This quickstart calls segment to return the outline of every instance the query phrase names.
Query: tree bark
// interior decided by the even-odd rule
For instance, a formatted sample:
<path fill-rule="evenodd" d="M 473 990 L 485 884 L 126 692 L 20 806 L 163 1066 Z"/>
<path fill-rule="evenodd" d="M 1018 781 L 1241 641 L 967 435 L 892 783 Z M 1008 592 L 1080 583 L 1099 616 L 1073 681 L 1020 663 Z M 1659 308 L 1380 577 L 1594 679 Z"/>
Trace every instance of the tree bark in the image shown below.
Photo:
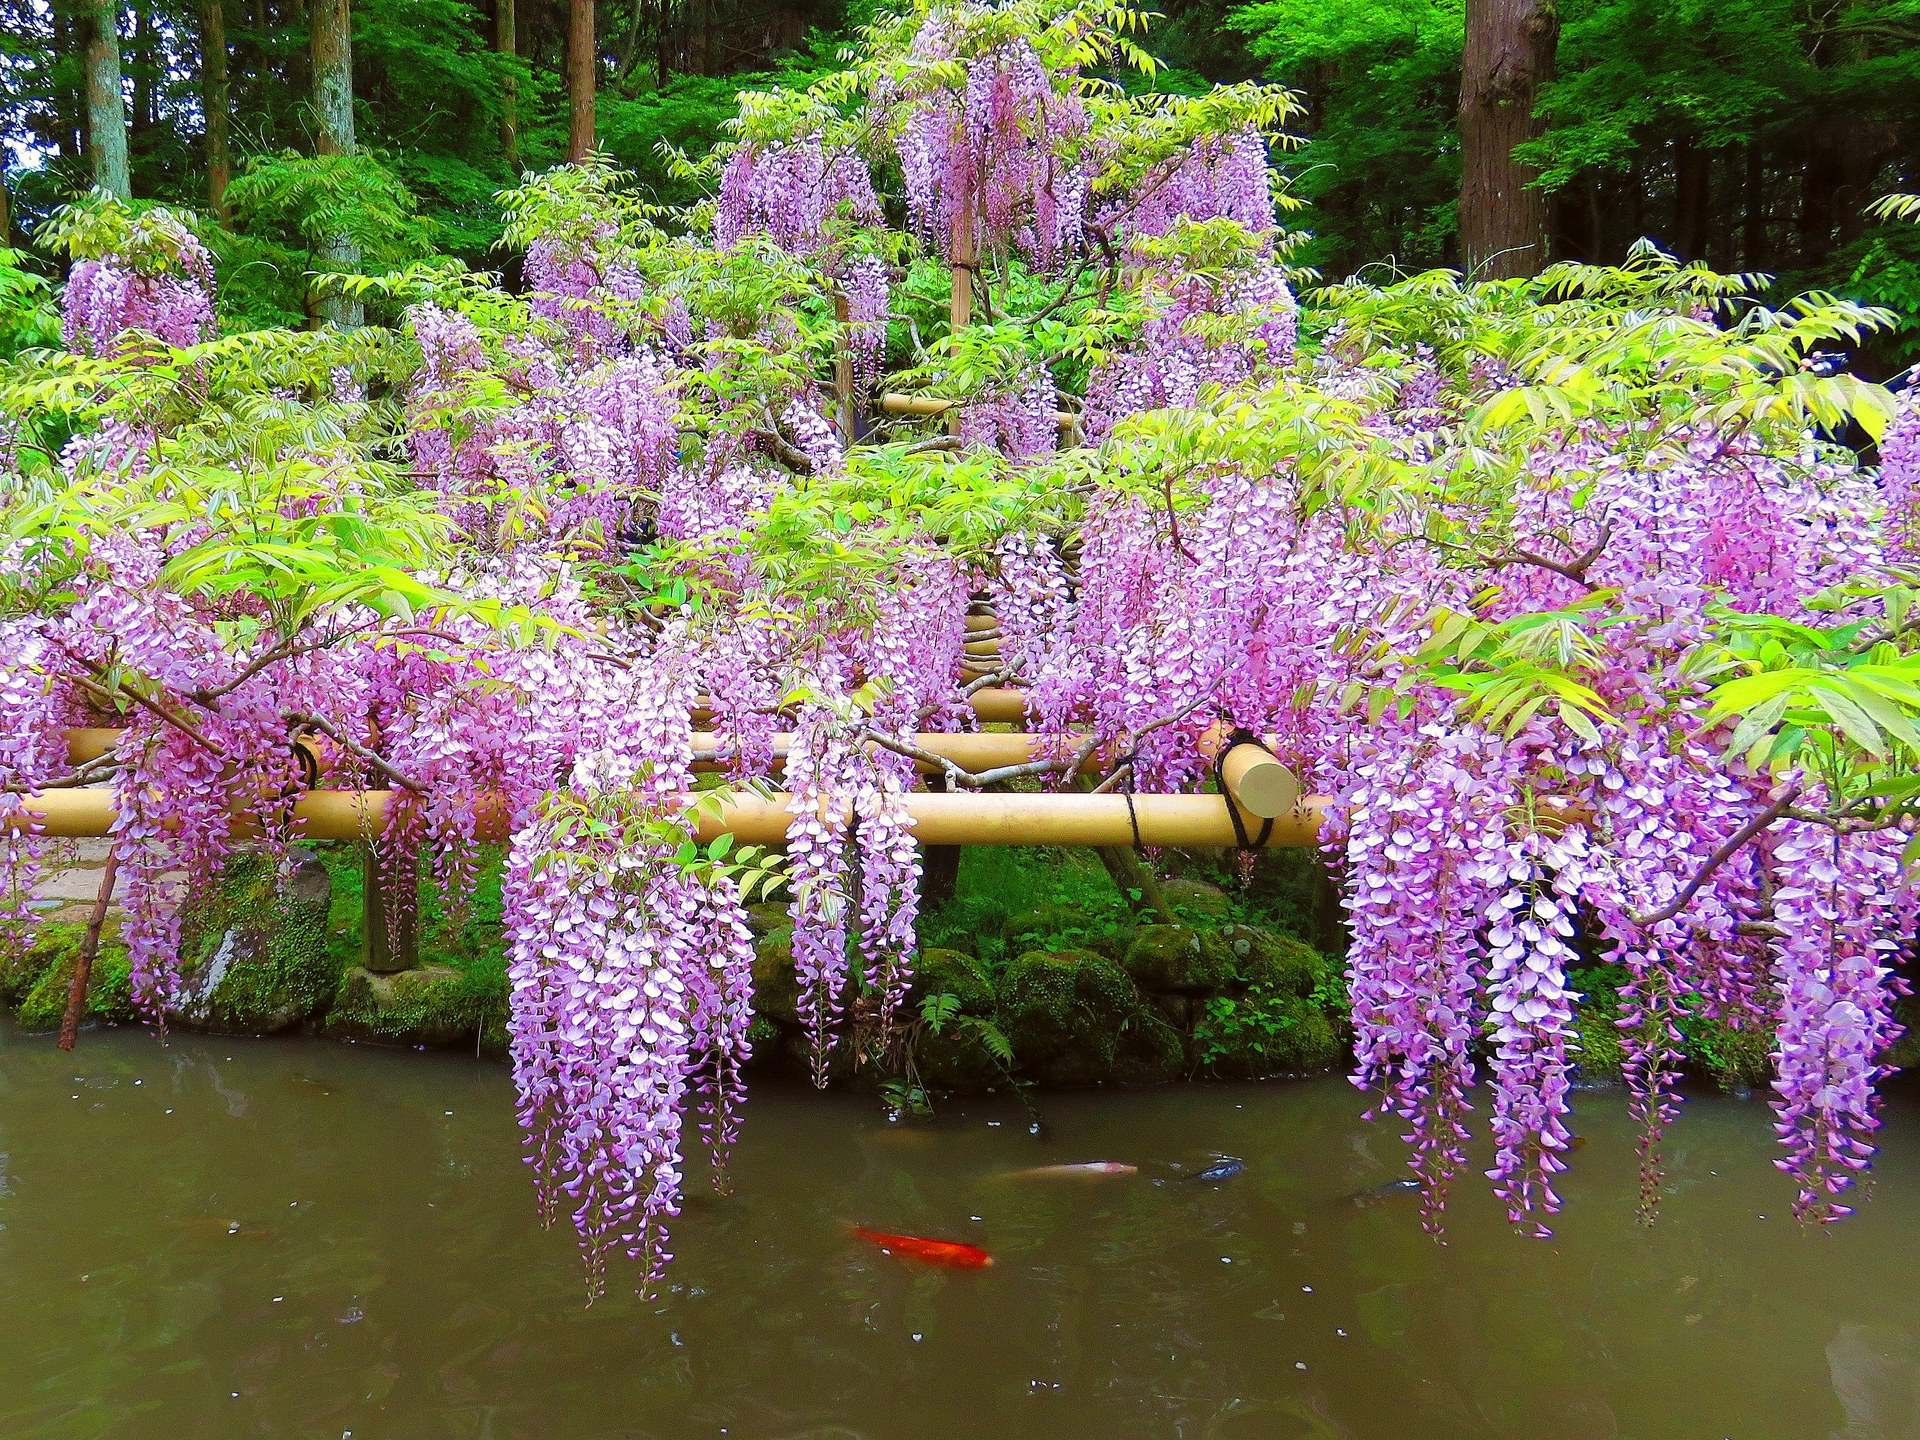
<path fill-rule="evenodd" d="M 580 162 L 593 150 L 595 138 L 595 106 L 596 54 L 594 0 L 571 0 L 567 68 L 570 118 L 569 161 Z"/>
<path fill-rule="evenodd" d="M 317 128 L 316 149 L 320 155 L 351 155 L 356 152 L 350 0 L 310 0 L 312 70 Z M 355 239 L 340 232 L 322 241 L 315 255 L 327 270 L 356 271 L 362 255 Z M 335 294 L 320 298 L 314 308 L 323 323 L 350 329 L 364 323 L 362 302 Z"/>
<path fill-rule="evenodd" d="M 1744 211 L 1742 225 L 1742 267 L 1752 271 L 1766 269 L 1766 176 L 1762 146 L 1758 140 L 1748 140 L 1745 149 Z"/>
<path fill-rule="evenodd" d="M 1458 220 L 1463 263 L 1473 278 L 1509 278 L 1536 274 L 1547 264 L 1546 199 L 1532 184 L 1539 171 L 1515 158 L 1515 147 L 1539 136 L 1544 128 L 1533 113 L 1538 91 L 1552 73 L 1559 24 L 1552 0 L 1467 0 L 1460 111 L 1462 173 Z"/>
<path fill-rule="evenodd" d="M 517 77 L 510 71 L 503 77 L 501 100 L 501 142 L 507 163 L 516 176 L 520 173 L 521 165 L 519 142 Z M 495 52 L 511 61 L 517 60 L 518 47 L 516 0 L 496 0 Z"/>
<path fill-rule="evenodd" d="M 122 87 L 120 46 L 117 30 L 118 4 L 113 0 L 84 0 L 83 19 L 85 54 L 87 143 L 92 155 L 93 184 L 125 202 L 131 198 L 127 119 Z"/>
<path fill-rule="evenodd" d="M 228 131 L 230 95 L 224 0 L 201 0 L 201 48 L 202 92 L 209 205 L 219 224 L 227 227 L 231 218 L 224 194 L 232 174 Z"/>

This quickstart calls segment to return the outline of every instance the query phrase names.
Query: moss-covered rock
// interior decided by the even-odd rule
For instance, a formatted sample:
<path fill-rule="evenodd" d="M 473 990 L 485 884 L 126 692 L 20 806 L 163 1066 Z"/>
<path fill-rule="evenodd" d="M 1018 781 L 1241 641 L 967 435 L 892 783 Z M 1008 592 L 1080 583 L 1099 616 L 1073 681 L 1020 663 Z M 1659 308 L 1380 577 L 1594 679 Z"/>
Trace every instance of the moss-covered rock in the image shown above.
<path fill-rule="evenodd" d="M 1016 955 L 1027 950 L 1081 944 L 1089 937 L 1095 927 L 1084 910 L 1071 905 L 1041 904 L 1007 914 L 1000 932 L 1005 944 L 1006 953 Z"/>
<path fill-rule="evenodd" d="M 1302 995 L 1256 988 L 1239 997 L 1211 999 L 1195 1026 L 1195 1044 L 1201 1062 L 1208 1072 L 1221 1078 L 1248 1079 L 1325 1070 L 1343 1062 L 1346 1051 L 1330 1016 L 1309 998 Z"/>
<path fill-rule="evenodd" d="M 1742 1092 L 1766 1086 L 1772 1077 L 1773 1026 L 1753 1021 L 1738 1030 L 1719 1020 L 1695 1016 L 1683 1022 L 1684 1052 L 1691 1063 L 1707 1072 L 1725 1091 Z"/>
<path fill-rule="evenodd" d="M 997 1039 L 1005 1043 L 994 1021 L 995 993 L 979 962 L 957 950 L 936 948 L 922 951 L 917 959 L 903 1017 L 911 1023 L 921 1018 L 924 998 L 948 994 L 958 1002 L 953 1014 L 944 1017 L 937 1030 L 929 1024 L 918 1031 L 913 1050 L 913 1066 L 922 1084 L 936 1089 L 968 1091 L 981 1089 L 1005 1078 L 1004 1067 L 993 1051 Z"/>
<path fill-rule="evenodd" d="M 1199 879 L 1178 877 L 1161 883 L 1161 893 L 1170 906 L 1193 915 L 1210 918 L 1224 917 L 1231 912 L 1233 902 L 1230 896 L 1220 887 Z"/>
<path fill-rule="evenodd" d="M 785 902 L 763 902 L 746 907 L 750 928 L 757 939 L 791 934 L 792 926 L 790 909 Z"/>
<path fill-rule="evenodd" d="M 1253 926 L 1236 924 L 1222 928 L 1217 936 L 1230 952 L 1233 977 L 1244 985 L 1301 997 L 1311 996 L 1333 969 L 1334 964 L 1302 940 Z"/>
<path fill-rule="evenodd" d="M 1219 994 L 1233 987 L 1236 979 L 1235 956 L 1231 947 L 1218 932 L 1198 930 L 1188 926 L 1144 925 L 1136 930 L 1125 958 L 1125 973 L 1140 987 L 1150 991 L 1195 994 Z"/>
<path fill-rule="evenodd" d="M 942 948 L 922 950 L 914 962 L 914 975 L 906 998 L 905 1015 L 910 1019 L 918 1015 L 922 1001 L 927 997 L 944 994 L 955 996 L 960 1013 L 989 1018 L 994 1010 L 994 992 L 990 982 L 977 960 L 961 951 Z"/>
<path fill-rule="evenodd" d="M 756 940 L 752 979 L 753 988 L 752 1007 L 756 1014 L 776 1023 L 791 1027 L 801 1024 L 798 1012 L 799 986 L 789 935 L 764 937 Z"/>
<path fill-rule="evenodd" d="M 327 926 L 331 889 L 327 868 L 318 858 L 295 850 L 290 869 L 283 877 L 273 856 L 255 850 L 232 859 L 219 884 L 187 914 L 181 959 L 182 988 L 173 1018 L 196 1028 L 249 1033 L 275 1032 L 298 1025 L 323 1011 L 339 985 L 339 965 L 329 951 Z"/>
<path fill-rule="evenodd" d="M 997 988 L 999 1022 L 1021 1069 L 1041 1084 L 1070 1086 L 1109 1081 L 1143 1084 L 1170 1079 L 1181 1072 L 1184 1056 L 1180 1037 L 1142 996 L 1123 970 L 1092 951 L 1025 952 L 1010 963 Z"/>
<path fill-rule="evenodd" d="M 33 945 L 8 968 L 9 985 L 25 984 L 25 988 L 9 998 L 18 1000 L 14 1019 L 26 1030 L 58 1029 L 63 1019 L 77 956 L 86 930 L 81 924 L 47 923 L 38 928 Z M 131 994 L 130 967 L 117 921 L 108 921 L 91 969 L 85 1020 L 124 1024 L 138 1018 Z"/>
<path fill-rule="evenodd" d="M 506 1044 L 506 990 L 473 971 L 435 964 L 393 973 L 376 973 L 356 965 L 342 976 L 323 1026 L 327 1035 L 355 1040 L 439 1046 L 480 1044 L 495 1047 Z"/>
<path fill-rule="evenodd" d="M 1902 1035 L 1886 1053 L 1882 1062 L 1896 1069 L 1911 1069 L 1920 1064 L 1920 1002 L 1911 997 L 1896 1002 L 1895 1017 L 1902 1028 Z"/>

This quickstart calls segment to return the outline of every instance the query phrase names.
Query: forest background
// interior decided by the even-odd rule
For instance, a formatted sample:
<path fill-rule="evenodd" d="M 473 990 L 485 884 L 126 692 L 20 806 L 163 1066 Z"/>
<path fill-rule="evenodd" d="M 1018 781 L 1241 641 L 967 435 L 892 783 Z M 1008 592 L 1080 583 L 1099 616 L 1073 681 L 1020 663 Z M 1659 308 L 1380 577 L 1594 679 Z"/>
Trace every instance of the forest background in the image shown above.
<path fill-rule="evenodd" d="M 1462 201 L 1463 50 L 1470 91 L 1491 89 L 1514 119 L 1512 151 L 1529 188 L 1484 203 L 1535 207 L 1546 251 L 1520 263 L 1528 273 L 1557 258 L 1617 262 L 1644 235 L 1686 260 L 1774 276 L 1776 297 L 1819 288 L 1902 311 L 1906 326 L 1858 361 L 1876 379 L 1920 357 L 1920 227 L 1870 215 L 1876 197 L 1920 187 L 1920 0 L 1169 0 L 1151 43 L 1164 68 L 1146 84 L 1184 92 L 1257 76 L 1298 89 L 1306 104 L 1301 146 L 1282 161 L 1300 208 L 1287 221 L 1314 237 L 1294 258 L 1329 277 L 1462 265 L 1478 256 Z M 217 219 L 223 312 L 235 328 L 321 319 L 301 277 L 312 268 L 382 269 L 439 254 L 498 269 L 499 189 L 578 150 L 581 119 L 569 109 L 569 64 L 593 70 L 587 135 L 663 202 L 694 198 L 662 152 L 661 141 L 697 155 L 716 139 L 738 88 L 800 84 L 833 67 L 873 0 L 232 0 L 123 5 L 93 0 L 0 0 L 0 135 L 6 193 L 0 240 L 24 248 L 54 209 L 100 178 L 98 149 L 89 144 L 89 77 L 118 64 L 127 144 L 122 182 L 133 198 L 188 205 Z M 351 111 L 332 118 L 318 77 L 315 24 L 350 26 Z M 1483 27 L 1477 79 L 1470 33 Z"/>

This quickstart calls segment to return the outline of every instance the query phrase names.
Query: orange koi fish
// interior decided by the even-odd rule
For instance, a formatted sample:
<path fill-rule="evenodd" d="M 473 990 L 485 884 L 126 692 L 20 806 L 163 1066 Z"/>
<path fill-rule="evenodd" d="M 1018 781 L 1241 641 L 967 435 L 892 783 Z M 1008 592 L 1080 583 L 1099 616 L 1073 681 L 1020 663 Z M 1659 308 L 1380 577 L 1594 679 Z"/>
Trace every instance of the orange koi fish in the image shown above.
<path fill-rule="evenodd" d="M 969 1269 L 989 1267 L 994 1263 L 992 1257 L 980 1248 L 964 1243 L 899 1235 L 875 1231 L 856 1224 L 849 1227 L 852 1234 L 877 1246 L 883 1253 L 896 1255 L 939 1267 Z"/>
<path fill-rule="evenodd" d="M 1054 1164 L 1010 1172 L 1003 1178 L 1020 1179 L 1095 1177 L 1131 1175 L 1138 1173 L 1136 1166 L 1120 1162 L 1096 1161 L 1088 1162 Z"/>

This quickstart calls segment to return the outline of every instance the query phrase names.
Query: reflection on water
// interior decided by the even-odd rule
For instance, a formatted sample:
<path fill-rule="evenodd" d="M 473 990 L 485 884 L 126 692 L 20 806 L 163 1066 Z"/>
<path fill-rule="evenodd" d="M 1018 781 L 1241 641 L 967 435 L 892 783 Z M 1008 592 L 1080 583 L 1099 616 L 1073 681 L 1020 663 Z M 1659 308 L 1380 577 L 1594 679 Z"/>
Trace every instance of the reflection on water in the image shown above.
<path fill-rule="evenodd" d="M 1920 1297 L 1912 1255 L 1920 1204 L 1920 1103 L 1897 1094 L 1875 1194 L 1857 1219 L 1819 1235 L 1794 1228 L 1762 1104 L 1698 1096 L 1674 1136 L 1667 1212 L 1652 1232 L 1635 1226 L 1632 1139 L 1619 1095 L 1580 1095 L 1581 1150 L 1559 1238 L 1543 1244 L 1512 1237 L 1484 1193 L 1462 1194 L 1447 1248 L 1419 1233 L 1391 1134 L 1359 1121 L 1359 1096 L 1341 1080 L 1051 1096 L 1037 1140 L 1012 1102 L 952 1106 L 933 1128 L 890 1128 L 870 1102 L 762 1087 L 751 1100 L 731 1198 L 694 1197 L 678 1226 L 669 1292 L 650 1304 L 617 1292 L 588 1310 L 568 1234 L 537 1230 L 502 1067 L 468 1060 L 312 1044 L 151 1037 L 91 1031 L 71 1057 L 40 1038 L 0 1034 L 0 1436 L 23 1437 L 530 1437 L 1218 1437 L 1432 1440 L 1448 1437 L 1920 1440 Z M 983 1272 L 921 1269 L 851 1238 L 846 1223 L 983 1245 L 997 1261 Z M 1007 1171 L 1089 1159 L 1132 1162 L 1136 1175 L 1012 1179 Z M 1246 1171 L 1218 1183 L 1160 1183 L 1220 1156 L 1242 1157 Z"/>

